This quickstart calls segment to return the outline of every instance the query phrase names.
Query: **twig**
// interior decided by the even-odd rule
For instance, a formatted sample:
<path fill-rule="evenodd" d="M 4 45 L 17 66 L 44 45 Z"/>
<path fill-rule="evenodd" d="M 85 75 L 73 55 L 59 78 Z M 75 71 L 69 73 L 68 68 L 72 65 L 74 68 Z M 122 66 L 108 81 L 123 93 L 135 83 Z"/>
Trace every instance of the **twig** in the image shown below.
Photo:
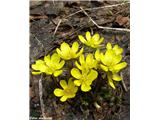
<path fill-rule="evenodd" d="M 115 5 L 110 5 L 99 7 L 89 8 L 83 10 L 89 10 L 90 11 L 91 10 L 95 10 L 99 9 L 108 8 L 114 7 L 122 5 L 129 4 L 131 2 L 123 2 L 125 3 L 113 4 Z M 78 13 L 83 11 L 82 9 L 78 11 L 69 15 L 66 17 L 65 18 L 65 19 L 74 15 Z"/>
<path fill-rule="evenodd" d="M 42 117 L 45 118 L 44 108 L 43 95 L 43 91 L 42 87 L 43 89 L 42 82 L 42 74 L 41 77 L 39 80 L 39 90 L 40 104 L 42 113 Z"/>
<path fill-rule="evenodd" d="M 97 102 L 96 102 L 94 102 L 94 106 L 95 106 L 98 111 L 101 107 Z"/>
<path fill-rule="evenodd" d="M 53 34 L 55 36 L 56 33 L 60 24 L 62 21 L 62 19 L 60 19 L 57 25 Z"/>
<path fill-rule="evenodd" d="M 124 88 L 124 89 L 127 93 L 128 90 L 123 79 L 123 75 L 122 72 L 120 73 L 122 80 L 122 84 Z"/>
<path fill-rule="evenodd" d="M 130 30 L 129 29 L 117 28 L 106 27 L 100 26 L 94 21 L 82 7 L 79 8 L 84 12 L 84 13 L 93 23 L 95 25 L 99 28 L 101 29 L 105 29 L 112 30 L 121 31 L 130 32 Z"/>

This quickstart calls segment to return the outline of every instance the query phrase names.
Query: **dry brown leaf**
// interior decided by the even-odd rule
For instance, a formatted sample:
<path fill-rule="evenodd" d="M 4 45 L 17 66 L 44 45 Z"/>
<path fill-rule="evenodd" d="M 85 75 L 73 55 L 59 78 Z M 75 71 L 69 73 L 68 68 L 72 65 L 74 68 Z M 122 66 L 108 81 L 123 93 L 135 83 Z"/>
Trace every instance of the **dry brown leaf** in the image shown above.
<path fill-rule="evenodd" d="M 127 17 L 123 17 L 122 15 L 118 15 L 116 18 L 116 21 L 115 22 L 119 24 L 121 26 L 127 24 L 129 22 L 129 18 Z"/>

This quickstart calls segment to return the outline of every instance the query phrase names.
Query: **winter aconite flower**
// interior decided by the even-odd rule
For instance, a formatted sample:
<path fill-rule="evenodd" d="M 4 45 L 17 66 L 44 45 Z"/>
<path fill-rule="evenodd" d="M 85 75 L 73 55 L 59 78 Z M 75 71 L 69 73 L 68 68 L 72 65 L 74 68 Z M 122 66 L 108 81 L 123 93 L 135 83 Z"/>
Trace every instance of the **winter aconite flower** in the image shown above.
<path fill-rule="evenodd" d="M 75 64 L 77 67 L 78 68 L 81 70 L 86 71 L 91 69 L 94 68 L 96 69 L 97 67 L 97 61 L 94 59 L 93 54 L 90 53 L 86 56 L 86 60 L 83 54 L 79 57 L 79 64 L 76 60 Z"/>
<path fill-rule="evenodd" d="M 56 77 L 60 75 L 60 73 L 61 75 L 63 71 L 60 69 L 64 66 L 65 62 L 65 61 L 60 59 L 59 55 L 56 53 L 55 52 L 52 56 L 48 55 L 44 57 L 44 60 L 37 60 L 35 64 L 32 64 L 32 69 L 36 71 L 34 71 L 31 73 L 35 75 L 37 74 L 46 73 L 48 75 L 52 75 L 52 74 Z"/>
<path fill-rule="evenodd" d="M 79 57 L 82 53 L 83 52 L 83 48 L 81 48 L 81 49 L 78 53 L 79 46 L 78 42 L 74 42 L 72 46 L 73 47 L 68 46 L 70 45 L 65 42 L 63 42 L 60 47 L 60 50 L 58 47 L 56 50 L 58 54 L 59 54 L 62 59 L 66 60 L 70 60 L 70 59 Z"/>
<path fill-rule="evenodd" d="M 93 81 L 97 78 L 98 74 L 98 72 L 92 69 L 90 71 L 86 72 L 81 71 L 81 73 L 79 69 L 75 68 L 74 67 L 71 71 L 71 75 L 75 78 L 77 79 L 75 81 L 74 79 L 74 84 L 77 86 L 81 86 L 81 90 L 85 92 L 87 92 L 91 90 L 91 85 Z"/>
<path fill-rule="evenodd" d="M 113 49 L 112 46 L 110 42 L 106 45 L 106 49 L 109 50 L 113 50 L 116 56 L 117 55 L 121 55 L 123 53 L 123 49 L 118 46 L 119 45 L 114 45 Z"/>
<path fill-rule="evenodd" d="M 122 55 L 121 55 L 123 51 L 122 47 L 121 49 L 118 45 L 115 45 L 112 49 L 112 47 L 111 43 L 108 43 L 106 47 L 107 49 L 105 53 L 106 54 L 101 54 L 100 56 L 102 57 L 100 57 L 102 64 L 100 64 L 100 66 L 106 73 L 107 71 L 107 76 L 109 80 L 109 84 L 115 89 L 115 87 L 113 83 L 112 79 L 116 81 L 120 81 L 121 79 L 121 78 L 117 73 L 128 65 L 127 64 L 126 62 L 121 62 L 122 58 Z"/>
<path fill-rule="evenodd" d="M 60 101 L 64 102 L 69 98 L 74 98 L 76 94 L 77 90 L 78 92 L 78 87 L 75 86 L 71 78 L 70 78 L 67 85 L 67 82 L 64 80 L 60 80 L 60 84 L 63 89 L 58 88 L 57 87 L 54 91 L 55 96 L 60 97 L 61 97 L 60 100 Z"/>
<path fill-rule="evenodd" d="M 89 31 L 87 31 L 86 34 L 85 38 L 81 35 L 78 36 L 80 41 L 86 45 L 92 47 L 93 48 L 97 48 L 101 46 L 99 45 L 103 42 L 104 38 L 102 36 L 100 39 L 100 35 L 97 33 L 92 36 L 91 35 Z"/>

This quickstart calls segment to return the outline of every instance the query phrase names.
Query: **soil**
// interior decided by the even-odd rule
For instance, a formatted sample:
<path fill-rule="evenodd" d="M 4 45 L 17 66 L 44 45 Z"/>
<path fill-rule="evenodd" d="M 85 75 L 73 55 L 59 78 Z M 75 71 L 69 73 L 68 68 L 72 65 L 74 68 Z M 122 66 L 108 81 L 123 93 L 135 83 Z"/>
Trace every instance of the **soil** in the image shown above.
<path fill-rule="evenodd" d="M 76 97 L 67 101 L 63 103 L 59 101 L 59 98 L 55 97 L 53 93 L 55 86 L 54 82 L 53 77 L 44 75 L 39 75 L 35 76 L 31 74 L 32 69 L 30 68 L 30 119 L 42 119 L 42 113 L 40 101 L 39 96 L 39 79 L 42 77 L 44 110 L 45 120 L 130 120 L 130 33 L 122 30 L 111 30 L 99 28 L 95 25 L 83 11 L 79 11 L 81 6 L 88 14 L 99 26 L 115 28 L 119 28 L 130 29 L 130 4 L 128 3 L 121 5 L 108 8 L 102 7 L 105 6 L 119 4 L 125 1 L 81 1 L 77 0 L 78 1 L 30 1 L 30 67 L 36 60 L 42 58 L 48 54 L 52 54 L 55 49 L 64 41 L 68 43 L 78 40 L 78 35 L 80 34 L 84 35 L 86 31 L 90 31 L 94 33 L 98 33 L 104 36 L 105 40 L 105 44 L 110 41 L 113 44 L 117 44 L 124 49 L 123 60 L 127 62 L 128 66 L 120 72 L 123 77 L 124 83 L 123 85 L 121 81 L 116 83 L 117 89 L 113 90 L 107 85 L 99 88 L 98 92 L 93 89 L 93 94 L 96 94 L 96 99 L 101 108 L 97 110 L 94 104 L 94 100 L 92 94 L 79 92 Z M 93 87 L 94 89 L 94 85 L 97 83 L 94 83 Z M 94 9 L 98 7 L 101 8 Z"/>

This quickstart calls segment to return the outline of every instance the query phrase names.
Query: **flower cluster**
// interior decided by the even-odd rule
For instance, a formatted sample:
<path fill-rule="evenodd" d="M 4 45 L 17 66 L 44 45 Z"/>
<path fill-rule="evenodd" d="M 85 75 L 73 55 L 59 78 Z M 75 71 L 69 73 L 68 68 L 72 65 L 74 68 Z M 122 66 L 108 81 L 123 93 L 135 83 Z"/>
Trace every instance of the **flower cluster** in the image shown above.
<path fill-rule="evenodd" d="M 104 38 L 102 37 L 97 33 L 92 36 L 91 37 L 91 33 L 87 31 L 85 37 L 81 35 L 78 36 L 79 40 L 84 44 L 92 49 L 93 47 L 93 52 L 91 53 L 87 53 L 83 50 L 85 46 L 80 48 L 80 46 L 78 42 L 72 42 L 74 43 L 70 46 L 68 43 L 64 42 L 60 45 L 60 48 L 57 48 L 55 54 L 54 52 L 51 56 L 49 55 L 45 56 L 43 60 L 39 59 L 31 66 L 34 71 L 32 71 L 32 74 L 36 75 L 38 74 L 45 73 L 48 75 L 52 75 L 55 77 L 57 77 L 61 75 L 63 76 L 63 68 L 66 67 L 70 67 L 69 70 L 70 74 L 66 80 L 58 80 L 58 82 L 62 88 L 55 88 L 53 92 L 55 96 L 60 97 L 60 101 L 64 102 L 68 99 L 73 98 L 75 97 L 79 87 L 81 91 L 86 92 L 90 91 L 92 89 L 92 85 L 95 80 L 100 80 L 102 79 L 97 79 L 100 72 L 103 71 L 105 72 L 107 76 L 107 80 L 110 86 L 114 89 L 116 88 L 114 84 L 114 81 L 119 81 L 123 79 L 117 74 L 128 65 L 127 64 L 126 62 L 120 62 L 122 61 L 122 57 L 123 49 L 121 48 L 117 45 L 112 46 L 110 42 L 108 42 L 106 46 L 106 50 L 104 51 L 101 50 L 101 43 L 103 42 Z M 67 66 L 66 62 L 72 62 L 72 66 Z"/>

